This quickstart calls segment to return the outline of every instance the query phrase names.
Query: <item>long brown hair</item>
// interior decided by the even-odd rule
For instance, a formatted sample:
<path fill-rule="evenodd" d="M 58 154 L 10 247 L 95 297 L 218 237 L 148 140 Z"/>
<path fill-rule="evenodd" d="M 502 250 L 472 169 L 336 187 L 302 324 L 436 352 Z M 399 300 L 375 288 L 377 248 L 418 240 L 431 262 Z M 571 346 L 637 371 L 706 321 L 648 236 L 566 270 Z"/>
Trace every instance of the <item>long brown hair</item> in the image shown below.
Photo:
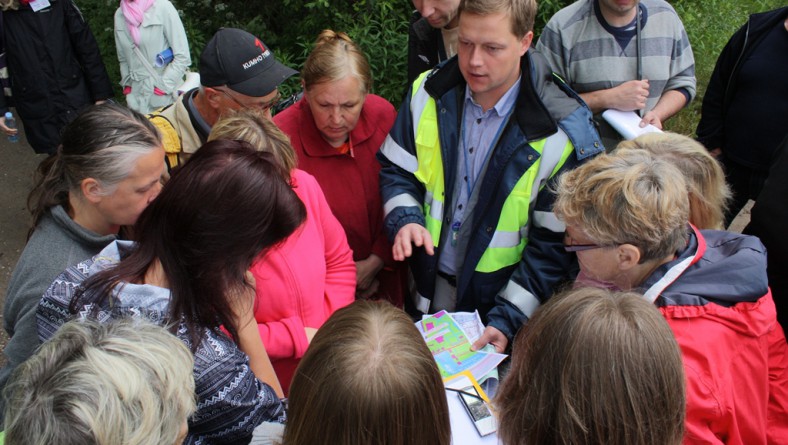
<path fill-rule="evenodd" d="M 419 332 L 405 313 L 386 302 L 360 300 L 339 310 L 319 329 L 297 369 L 291 385 L 288 416 L 283 441 L 283 445 L 366 445 L 371 444 L 404 445 L 422 444 L 449 445 L 451 436 L 446 396 L 437 366 Z"/>
<path fill-rule="evenodd" d="M 499 414 L 499 437 L 505 445 L 561 444 L 614 445 L 678 445 L 683 438 L 685 410 L 684 374 L 680 351 L 669 326 L 655 306 L 636 293 L 613 293 L 608 290 L 586 287 L 555 296 L 538 310 L 518 335 L 514 345 L 511 371 L 504 380 L 494 402 Z"/>
<path fill-rule="evenodd" d="M 243 294 L 247 285 L 244 276 L 253 261 L 269 248 L 289 236 L 305 219 L 306 209 L 290 186 L 288 173 L 273 158 L 271 154 L 257 151 L 245 142 L 220 140 L 206 143 L 185 164 L 175 171 L 157 198 L 143 212 L 134 228 L 138 241 L 136 249 L 116 266 L 86 279 L 82 292 L 77 292 L 71 303 L 72 313 L 88 303 L 99 303 L 107 298 L 112 288 L 126 282 L 142 282 L 146 272 L 156 259 L 160 261 L 171 292 L 169 315 L 172 321 L 182 320 L 189 330 L 193 348 L 197 347 L 205 329 L 217 329 L 221 324 L 235 337 L 237 328 L 231 300 Z"/>

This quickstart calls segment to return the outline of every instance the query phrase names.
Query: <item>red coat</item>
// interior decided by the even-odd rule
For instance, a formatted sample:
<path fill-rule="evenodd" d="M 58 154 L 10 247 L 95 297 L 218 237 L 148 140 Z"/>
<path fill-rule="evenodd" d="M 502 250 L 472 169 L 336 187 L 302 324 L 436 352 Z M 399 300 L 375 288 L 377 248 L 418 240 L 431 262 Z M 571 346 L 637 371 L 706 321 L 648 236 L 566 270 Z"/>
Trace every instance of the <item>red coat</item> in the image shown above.
<path fill-rule="evenodd" d="M 656 302 L 672 329 L 682 352 L 687 382 L 686 445 L 709 444 L 774 445 L 788 443 L 788 347 L 782 330 L 776 319 L 775 307 L 766 279 L 765 249 L 757 238 L 724 232 L 695 230 L 686 249 L 672 262 L 658 269 L 647 279 L 644 287 L 658 296 Z"/>
<path fill-rule="evenodd" d="M 341 154 L 322 138 L 316 126 L 307 102 L 303 99 L 274 117 L 274 122 L 287 134 L 298 157 L 298 167 L 314 176 L 322 188 L 331 209 L 345 231 L 355 261 L 363 260 L 374 254 L 383 259 L 386 266 L 378 275 L 380 283 L 379 295 L 402 307 L 404 289 L 402 275 L 403 268 L 393 262 L 390 243 L 383 231 L 383 211 L 379 187 L 379 177 L 380 165 L 375 156 L 396 119 L 396 110 L 387 100 L 369 93 L 366 98 L 358 123 L 349 136 L 354 154 Z"/>

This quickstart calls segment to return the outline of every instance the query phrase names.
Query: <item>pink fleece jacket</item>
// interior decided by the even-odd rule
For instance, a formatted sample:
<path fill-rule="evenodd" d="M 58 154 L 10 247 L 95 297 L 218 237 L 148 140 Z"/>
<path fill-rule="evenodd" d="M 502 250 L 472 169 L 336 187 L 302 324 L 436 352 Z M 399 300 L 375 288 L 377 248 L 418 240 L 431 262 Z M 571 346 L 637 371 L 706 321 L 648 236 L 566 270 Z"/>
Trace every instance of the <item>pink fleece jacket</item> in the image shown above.
<path fill-rule="evenodd" d="M 348 245 L 344 230 L 332 213 L 322 191 L 314 177 L 304 171 L 295 169 L 292 174 L 294 190 L 306 207 L 307 215 L 305 222 L 293 235 L 252 265 L 251 271 L 256 281 L 256 297 L 255 316 L 261 337 L 285 393 L 289 393 L 289 385 L 296 367 L 308 346 L 304 327 L 319 328 L 334 311 L 351 303 L 355 299 L 356 272 L 351 250 Z"/>

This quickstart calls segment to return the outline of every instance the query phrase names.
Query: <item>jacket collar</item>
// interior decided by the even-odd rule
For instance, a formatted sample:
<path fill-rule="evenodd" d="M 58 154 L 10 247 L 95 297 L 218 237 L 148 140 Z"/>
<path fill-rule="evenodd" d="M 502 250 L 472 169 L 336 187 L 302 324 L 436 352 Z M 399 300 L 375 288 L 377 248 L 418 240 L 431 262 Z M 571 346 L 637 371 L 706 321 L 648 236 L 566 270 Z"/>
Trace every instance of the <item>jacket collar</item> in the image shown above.
<path fill-rule="evenodd" d="M 529 50 L 521 58 L 521 83 L 513 115 L 526 138 L 529 142 L 545 138 L 555 133 L 558 129 L 556 121 L 552 116 L 541 99 L 537 87 L 537 81 L 544 82 L 537 73 L 532 62 Z M 466 83 L 459 68 L 457 56 L 456 56 L 439 65 L 435 69 L 429 76 L 425 83 L 425 91 L 433 97 L 439 99 L 453 89 L 459 88 L 459 96 L 464 90 Z"/>

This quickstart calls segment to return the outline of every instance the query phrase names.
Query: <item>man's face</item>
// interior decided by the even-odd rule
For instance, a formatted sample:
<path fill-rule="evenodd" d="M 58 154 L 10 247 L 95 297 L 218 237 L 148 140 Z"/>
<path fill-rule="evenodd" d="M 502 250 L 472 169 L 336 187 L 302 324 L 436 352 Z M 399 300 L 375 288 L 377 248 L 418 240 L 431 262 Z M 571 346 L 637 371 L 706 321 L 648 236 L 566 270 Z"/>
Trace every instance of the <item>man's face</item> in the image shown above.
<path fill-rule="evenodd" d="M 633 9 L 637 6 L 639 0 L 599 0 L 600 7 L 603 11 L 612 15 L 621 17 L 629 15 Z"/>
<path fill-rule="evenodd" d="M 222 116 L 227 110 L 236 110 L 248 108 L 260 108 L 270 120 L 271 117 L 271 108 L 277 104 L 281 96 L 277 88 L 267 95 L 260 97 L 252 97 L 230 90 L 226 86 L 214 88 L 222 94 L 222 99 L 219 112 Z"/>
<path fill-rule="evenodd" d="M 459 34 L 458 57 L 460 69 L 473 94 L 474 100 L 486 109 L 490 108 L 517 80 L 520 74 L 520 59 L 529 48 L 533 35 L 530 31 L 522 38 L 513 34 L 510 17 L 502 13 L 491 14 L 482 16 L 465 12 L 460 15 L 459 24 Z"/>
<path fill-rule="evenodd" d="M 456 18 L 459 6 L 460 0 L 413 0 L 413 5 L 419 12 L 429 23 L 434 28 L 443 28 L 450 24 Z"/>

